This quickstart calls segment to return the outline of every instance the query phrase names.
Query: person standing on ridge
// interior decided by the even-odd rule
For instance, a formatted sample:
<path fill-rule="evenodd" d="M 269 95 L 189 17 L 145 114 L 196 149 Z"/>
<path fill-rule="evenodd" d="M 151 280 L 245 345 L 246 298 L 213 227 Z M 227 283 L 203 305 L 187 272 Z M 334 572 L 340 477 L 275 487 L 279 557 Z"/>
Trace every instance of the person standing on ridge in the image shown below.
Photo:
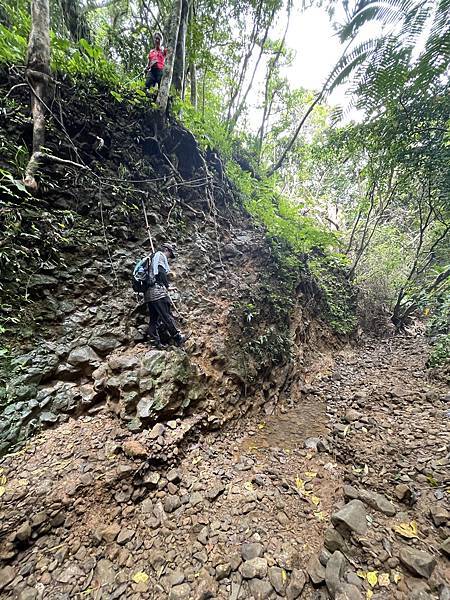
<path fill-rule="evenodd" d="M 157 348 L 162 348 L 159 330 L 160 326 L 164 327 L 179 347 L 185 342 L 186 338 L 177 328 L 171 313 L 171 305 L 168 293 L 169 284 L 167 276 L 170 270 L 168 259 L 175 259 L 175 252 L 173 248 L 170 244 L 166 243 L 154 255 L 151 262 L 151 267 L 155 280 L 155 284 L 146 290 L 144 296 L 144 300 L 148 307 L 149 317 L 149 324 L 148 333 L 150 338 L 155 344 Z"/>
<path fill-rule="evenodd" d="M 159 88 L 165 63 L 165 59 L 167 55 L 167 49 L 161 46 L 163 37 L 158 31 L 154 36 L 154 48 L 149 51 L 148 58 L 148 62 L 145 71 L 147 73 L 146 82 L 146 89 L 156 86 Z"/>

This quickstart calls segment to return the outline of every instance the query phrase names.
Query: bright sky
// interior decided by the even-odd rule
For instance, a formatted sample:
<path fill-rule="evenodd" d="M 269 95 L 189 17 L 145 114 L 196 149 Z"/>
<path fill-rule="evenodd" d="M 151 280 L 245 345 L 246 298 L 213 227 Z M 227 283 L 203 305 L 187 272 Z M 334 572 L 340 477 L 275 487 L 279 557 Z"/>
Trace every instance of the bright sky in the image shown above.
<path fill-rule="evenodd" d="M 324 84 L 328 76 L 341 56 L 345 46 L 341 44 L 325 9 L 314 7 L 305 11 L 293 10 L 290 19 L 290 24 L 286 39 L 286 47 L 295 52 L 295 58 L 292 65 L 282 72 L 288 79 L 292 88 L 302 87 L 313 90 L 320 90 Z M 343 84 L 333 91 L 326 101 L 331 105 L 340 105 L 345 109 L 349 103 L 348 84 Z M 274 25 L 271 35 L 271 39 L 281 39 L 284 33 L 286 16 L 284 13 Z M 364 29 L 362 37 L 358 35 L 358 41 L 371 37 L 379 32 L 379 26 L 375 24 L 367 24 Z M 359 120 L 363 117 L 363 113 L 353 108 L 344 112 L 344 121 Z M 337 2 L 335 18 L 344 23 L 345 17 L 341 2 Z M 253 102 L 258 103 L 256 97 L 258 89 L 260 94 L 264 82 L 260 80 L 256 84 L 253 91 L 255 99 Z M 260 126 L 254 119 L 261 118 L 250 110 L 249 121 L 251 125 Z M 265 69 L 260 69 L 261 77 Z"/>
<path fill-rule="evenodd" d="M 328 15 L 324 9 L 312 8 L 301 13 L 297 12 L 291 16 L 291 21 L 286 40 L 286 46 L 295 51 L 296 55 L 293 65 L 286 71 L 286 75 L 291 83 L 292 87 L 302 87 L 317 90 L 321 89 L 331 71 L 342 54 L 343 48 L 331 25 Z M 345 103 L 345 89 L 342 87 L 335 91 L 330 99 L 330 104 Z"/>

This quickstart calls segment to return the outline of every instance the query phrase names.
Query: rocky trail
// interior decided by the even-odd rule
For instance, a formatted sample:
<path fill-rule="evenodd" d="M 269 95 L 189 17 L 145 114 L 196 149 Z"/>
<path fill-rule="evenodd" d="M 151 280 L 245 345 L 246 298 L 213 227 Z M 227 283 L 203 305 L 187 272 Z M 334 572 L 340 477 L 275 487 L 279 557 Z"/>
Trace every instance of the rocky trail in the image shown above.
<path fill-rule="evenodd" d="M 179 600 L 215 598 L 362 599 L 450 599 L 449 435 L 450 413 L 448 390 L 437 380 L 429 379 L 425 367 L 426 347 L 422 339 L 401 337 L 336 351 L 333 364 L 326 363 L 308 382 L 300 385 L 296 398 L 281 400 L 275 408 L 246 417 L 210 432 L 200 432 L 199 415 L 155 424 L 152 429 L 133 433 L 100 405 L 76 419 L 71 419 L 31 439 L 23 449 L 2 459 L 1 467 L 1 597 L 28 600 L 143 598 Z"/>

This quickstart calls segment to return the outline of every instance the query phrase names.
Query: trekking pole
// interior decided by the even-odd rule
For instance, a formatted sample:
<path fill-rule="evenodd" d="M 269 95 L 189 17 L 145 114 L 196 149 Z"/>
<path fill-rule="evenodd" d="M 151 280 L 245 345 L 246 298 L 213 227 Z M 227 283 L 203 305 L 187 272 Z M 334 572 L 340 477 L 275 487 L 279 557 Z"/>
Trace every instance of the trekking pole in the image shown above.
<path fill-rule="evenodd" d="M 132 82 L 144 76 L 145 75 L 145 71 L 140 72 L 137 76 L 136 76 L 130 80 L 128 81 Z"/>
<path fill-rule="evenodd" d="M 178 315 L 179 316 L 183 318 L 183 319 L 186 318 L 178 309 L 175 303 L 171 297 L 169 293 L 168 296 L 168 297 L 171 304 L 173 308 Z"/>
<path fill-rule="evenodd" d="M 143 209 L 146 226 L 147 231 L 149 239 L 152 252 L 152 254 L 156 254 L 155 253 L 154 247 L 150 231 L 150 225 L 149 225 L 147 213 L 144 201 L 142 198 L 142 207 Z"/>

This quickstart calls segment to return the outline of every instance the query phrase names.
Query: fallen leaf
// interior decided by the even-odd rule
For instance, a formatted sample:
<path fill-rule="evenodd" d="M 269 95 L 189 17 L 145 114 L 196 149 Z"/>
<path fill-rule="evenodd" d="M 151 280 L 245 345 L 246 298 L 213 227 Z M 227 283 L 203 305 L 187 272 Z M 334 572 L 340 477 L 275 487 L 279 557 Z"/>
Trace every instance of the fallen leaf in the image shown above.
<path fill-rule="evenodd" d="M 319 505 L 321 501 L 320 498 L 314 495 L 312 496 L 311 497 L 311 501 L 312 501 L 314 505 L 318 506 Z"/>
<path fill-rule="evenodd" d="M 145 583 L 148 581 L 149 577 L 147 573 L 143 572 L 137 572 L 132 576 L 132 580 L 136 583 Z"/>
<path fill-rule="evenodd" d="M 296 479 L 295 484 L 296 482 L 296 486 L 299 490 L 303 490 L 305 482 L 297 476 Z"/>
<path fill-rule="evenodd" d="M 393 528 L 395 532 L 404 537 L 409 539 L 418 537 L 417 534 L 417 525 L 415 521 L 411 521 L 410 523 L 401 523 Z"/>
<path fill-rule="evenodd" d="M 283 568 L 281 571 L 281 577 L 284 584 L 287 580 L 287 574 L 285 570 Z"/>
<path fill-rule="evenodd" d="M 368 572 L 367 573 L 367 580 L 371 587 L 373 587 L 377 584 L 378 580 L 378 578 L 377 571 L 370 571 Z"/>
<path fill-rule="evenodd" d="M 347 434 L 350 428 L 350 424 L 348 425 L 344 428 L 343 435 L 344 438 Z"/>
<path fill-rule="evenodd" d="M 390 580 L 389 573 L 381 573 L 378 577 L 378 585 L 381 587 L 388 587 L 390 584 Z"/>
<path fill-rule="evenodd" d="M 305 472 L 305 476 L 309 478 L 315 478 L 317 476 L 317 472 L 310 471 L 306 471 L 308 472 Z"/>
<path fill-rule="evenodd" d="M 248 481 L 244 483 L 244 488 L 248 491 L 253 492 L 254 490 L 253 484 L 249 481 Z"/>
<path fill-rule="evenodd" d="M 6 490 L 7 489 L 3 486 L 0 486 L 0 496 L 1 498 L 4 494 Z"/>
<path fill-rule="evenodd" d="M 2 475 L 0 477 L 0 485 L 4 486 L 5 484 L 6 486 L 7 480 L 6 476 Z"/>
<path fill-rule="evenodd" d="M 258 429 L 264 429 L 266 427 L 266 423 L 264 422 L 262 422 L 258 424 Z"/>
<path fill-rule="evenodd" d="M 373 591 L 371 590 L 367 590 L 366 595 L 366 599 L 369 600 L 373 597 Z"/>
<path fill-rule="evenodd" d="M 392 578 L 395 584 L 398 584 L 401 579 L 402 579 L 402 575 L 400 572 L 393 570 L 391 573 Z"/>
<path fill-rule="evenodd" d="M 195 465 L 197 464 L 202 460 L 201 457 L 196 457 L 192 460 L 192 464 Z"/>
<path fill-rule="evenodd" d="M 324 513 L 322 511 L 318 511 L 314 513 L 315 518 L 319 521 L 321 522 L 324 521 Z"/>

